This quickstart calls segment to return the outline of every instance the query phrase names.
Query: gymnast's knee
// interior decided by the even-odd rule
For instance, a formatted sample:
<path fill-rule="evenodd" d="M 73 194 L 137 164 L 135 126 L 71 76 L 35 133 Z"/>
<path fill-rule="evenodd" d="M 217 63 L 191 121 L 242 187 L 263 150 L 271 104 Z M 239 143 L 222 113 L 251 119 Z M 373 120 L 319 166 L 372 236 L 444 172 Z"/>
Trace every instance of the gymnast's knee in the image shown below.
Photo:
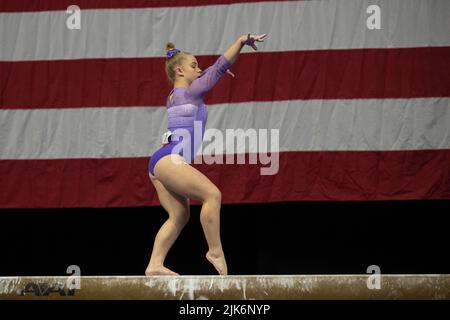
<path fill-rule="evenodd" d="M 211 187 L 209 191 L 208 189 L 208 193 L 204 199 L 203 203 L 207 202 L 210 203 L 220 204 L 222 200 L 222 194 L 220 190 L 215 186 L 213 187 Z"/>
<path fill-rule="evenodd" d="M 190 215 L 189 210 L 183 211 L 185 212 L 175 214 L 173 213 L 169 213 L 169 220 L 179 228 L 184 228 L 187 223 L 188 223 L 190 219 Z"/>

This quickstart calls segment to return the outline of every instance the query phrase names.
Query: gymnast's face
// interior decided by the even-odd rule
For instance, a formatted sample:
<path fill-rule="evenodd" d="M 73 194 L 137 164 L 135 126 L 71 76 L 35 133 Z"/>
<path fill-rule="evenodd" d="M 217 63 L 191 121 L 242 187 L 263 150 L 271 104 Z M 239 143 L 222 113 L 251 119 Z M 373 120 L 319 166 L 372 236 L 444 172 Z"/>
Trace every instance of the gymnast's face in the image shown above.
<path fill-rule="evenodd" d="M 186 55 L 186 56 L 182 61 L 179 72 L 180 77 L 184 77 L 186 81 L 190 84 L 200 76 L 202 70 L 199 68 L 198 63 L 195 57 L 191 55 Z"/>

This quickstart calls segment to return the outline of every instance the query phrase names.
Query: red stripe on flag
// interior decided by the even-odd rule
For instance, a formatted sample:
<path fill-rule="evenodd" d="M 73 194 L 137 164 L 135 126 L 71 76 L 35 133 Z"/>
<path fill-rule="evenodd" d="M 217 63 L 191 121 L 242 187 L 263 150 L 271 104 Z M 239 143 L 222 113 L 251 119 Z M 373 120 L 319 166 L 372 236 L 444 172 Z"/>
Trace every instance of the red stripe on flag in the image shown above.
<path fill-rule="evenodd" d="M 195 164 L 194 166 L 207 175 L 222 191 L 224 203 L 260 203 L 282 201 L 321 200 L 400 200 L 423 199 L 450 199 L 450 150 L 425 150 L 423 151 L 408 151 L 322 152 L 284 152 L 280 154 L 280 164 L 278 174 L 270 176 L 260 176 L 260 168 L 268 165 L 233 164 L 217 165 Z M 24 160 L 0 160 L 0 172 L 2 179 L 0 186 L 0 207 L 15 208 L 66 207 L 118 207 L 159 205 L 155 192 L 149 180 L 147 172 L 148 158 L 119 158 L 113 159 Z"/>
<path fill-rule="evenodd" d="M 226 74 L 204 100 L 207 104 L 254 101 L 270 101 L 300 99 L 367 99 L 434 97 L 450 97 L 450 47 L 427 47 L 422 48 L 329 50 L 284 52 L 275 52 L 243 54 L 231 68 L 236 77 L 232 78 Z M 146 58 L 114 59 L 105 59 L 11 62 L 0 62 L 0 88 L 2 92 L 0 108 L 45 108 L 159 106 L 164 105 L 171 86 L 165 75 L 163 58 Z M 218 56 L 198 56 L 200 67 L 210 66 Z"/>
<path fill-rule="evenodd" d="M 75 5 L 79 6 L 81 10 L 86 9 L 115 9 L 138 8 L 180 7 L 188 7 L 214 5 L 227 5 L 241 3 L 271 2 L 274 0 L 75 0 L 77 1 L 69 0 L 6 0 L 0 2 L 0 12 L 19 12 L 46 11 L 65 10 L 71 5 Z M 290 0 L 276 0 L 279 1 L 292 1 Z"/>

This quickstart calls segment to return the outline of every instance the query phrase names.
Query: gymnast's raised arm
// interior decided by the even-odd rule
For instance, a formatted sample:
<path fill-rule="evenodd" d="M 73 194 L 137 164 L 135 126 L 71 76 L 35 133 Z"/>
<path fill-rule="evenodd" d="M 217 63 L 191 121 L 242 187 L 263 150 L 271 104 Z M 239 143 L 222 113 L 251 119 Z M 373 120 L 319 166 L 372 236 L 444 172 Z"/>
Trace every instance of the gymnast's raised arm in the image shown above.
<path fill-rule="evenodd" d="M 246 45 L 250 45 L 254 50 L 258 50 L 254 42 L 263 42 L 267 34 L 259 35 L 254 35 L 248 34 L 240 37 L 227 49 L 225 53 L 218 58 L 214 64 L 202 72 L 201 76 L 194 81 L 192 83 L 186 91 L 186 94 L 192 96 L 203 96 L 207 92 L 212 89 L 220 78 L 236 60 L 241 50 Z"/>

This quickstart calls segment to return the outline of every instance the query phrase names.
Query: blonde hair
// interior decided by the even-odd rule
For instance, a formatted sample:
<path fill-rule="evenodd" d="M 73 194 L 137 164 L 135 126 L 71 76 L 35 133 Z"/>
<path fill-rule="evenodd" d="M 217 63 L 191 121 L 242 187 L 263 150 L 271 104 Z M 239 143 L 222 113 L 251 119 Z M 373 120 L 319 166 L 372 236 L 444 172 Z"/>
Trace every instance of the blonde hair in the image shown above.
<path fill-rule="evenodd" d="M 191 53 L 183 51 L 180 51 L 180 52 L 176 54 L 169 59 L 166 58 L 165 67 L 166 73 L 168 78 L 171 82 L 173 84 L 175 80 L 175 66 L 181 65 L 182 61 L 186 58 L 186 55 L 191 55 Z M 166 53 L 171 50 L 177 47 L 171 42 L 168 42 L 166 45 Z"/>

